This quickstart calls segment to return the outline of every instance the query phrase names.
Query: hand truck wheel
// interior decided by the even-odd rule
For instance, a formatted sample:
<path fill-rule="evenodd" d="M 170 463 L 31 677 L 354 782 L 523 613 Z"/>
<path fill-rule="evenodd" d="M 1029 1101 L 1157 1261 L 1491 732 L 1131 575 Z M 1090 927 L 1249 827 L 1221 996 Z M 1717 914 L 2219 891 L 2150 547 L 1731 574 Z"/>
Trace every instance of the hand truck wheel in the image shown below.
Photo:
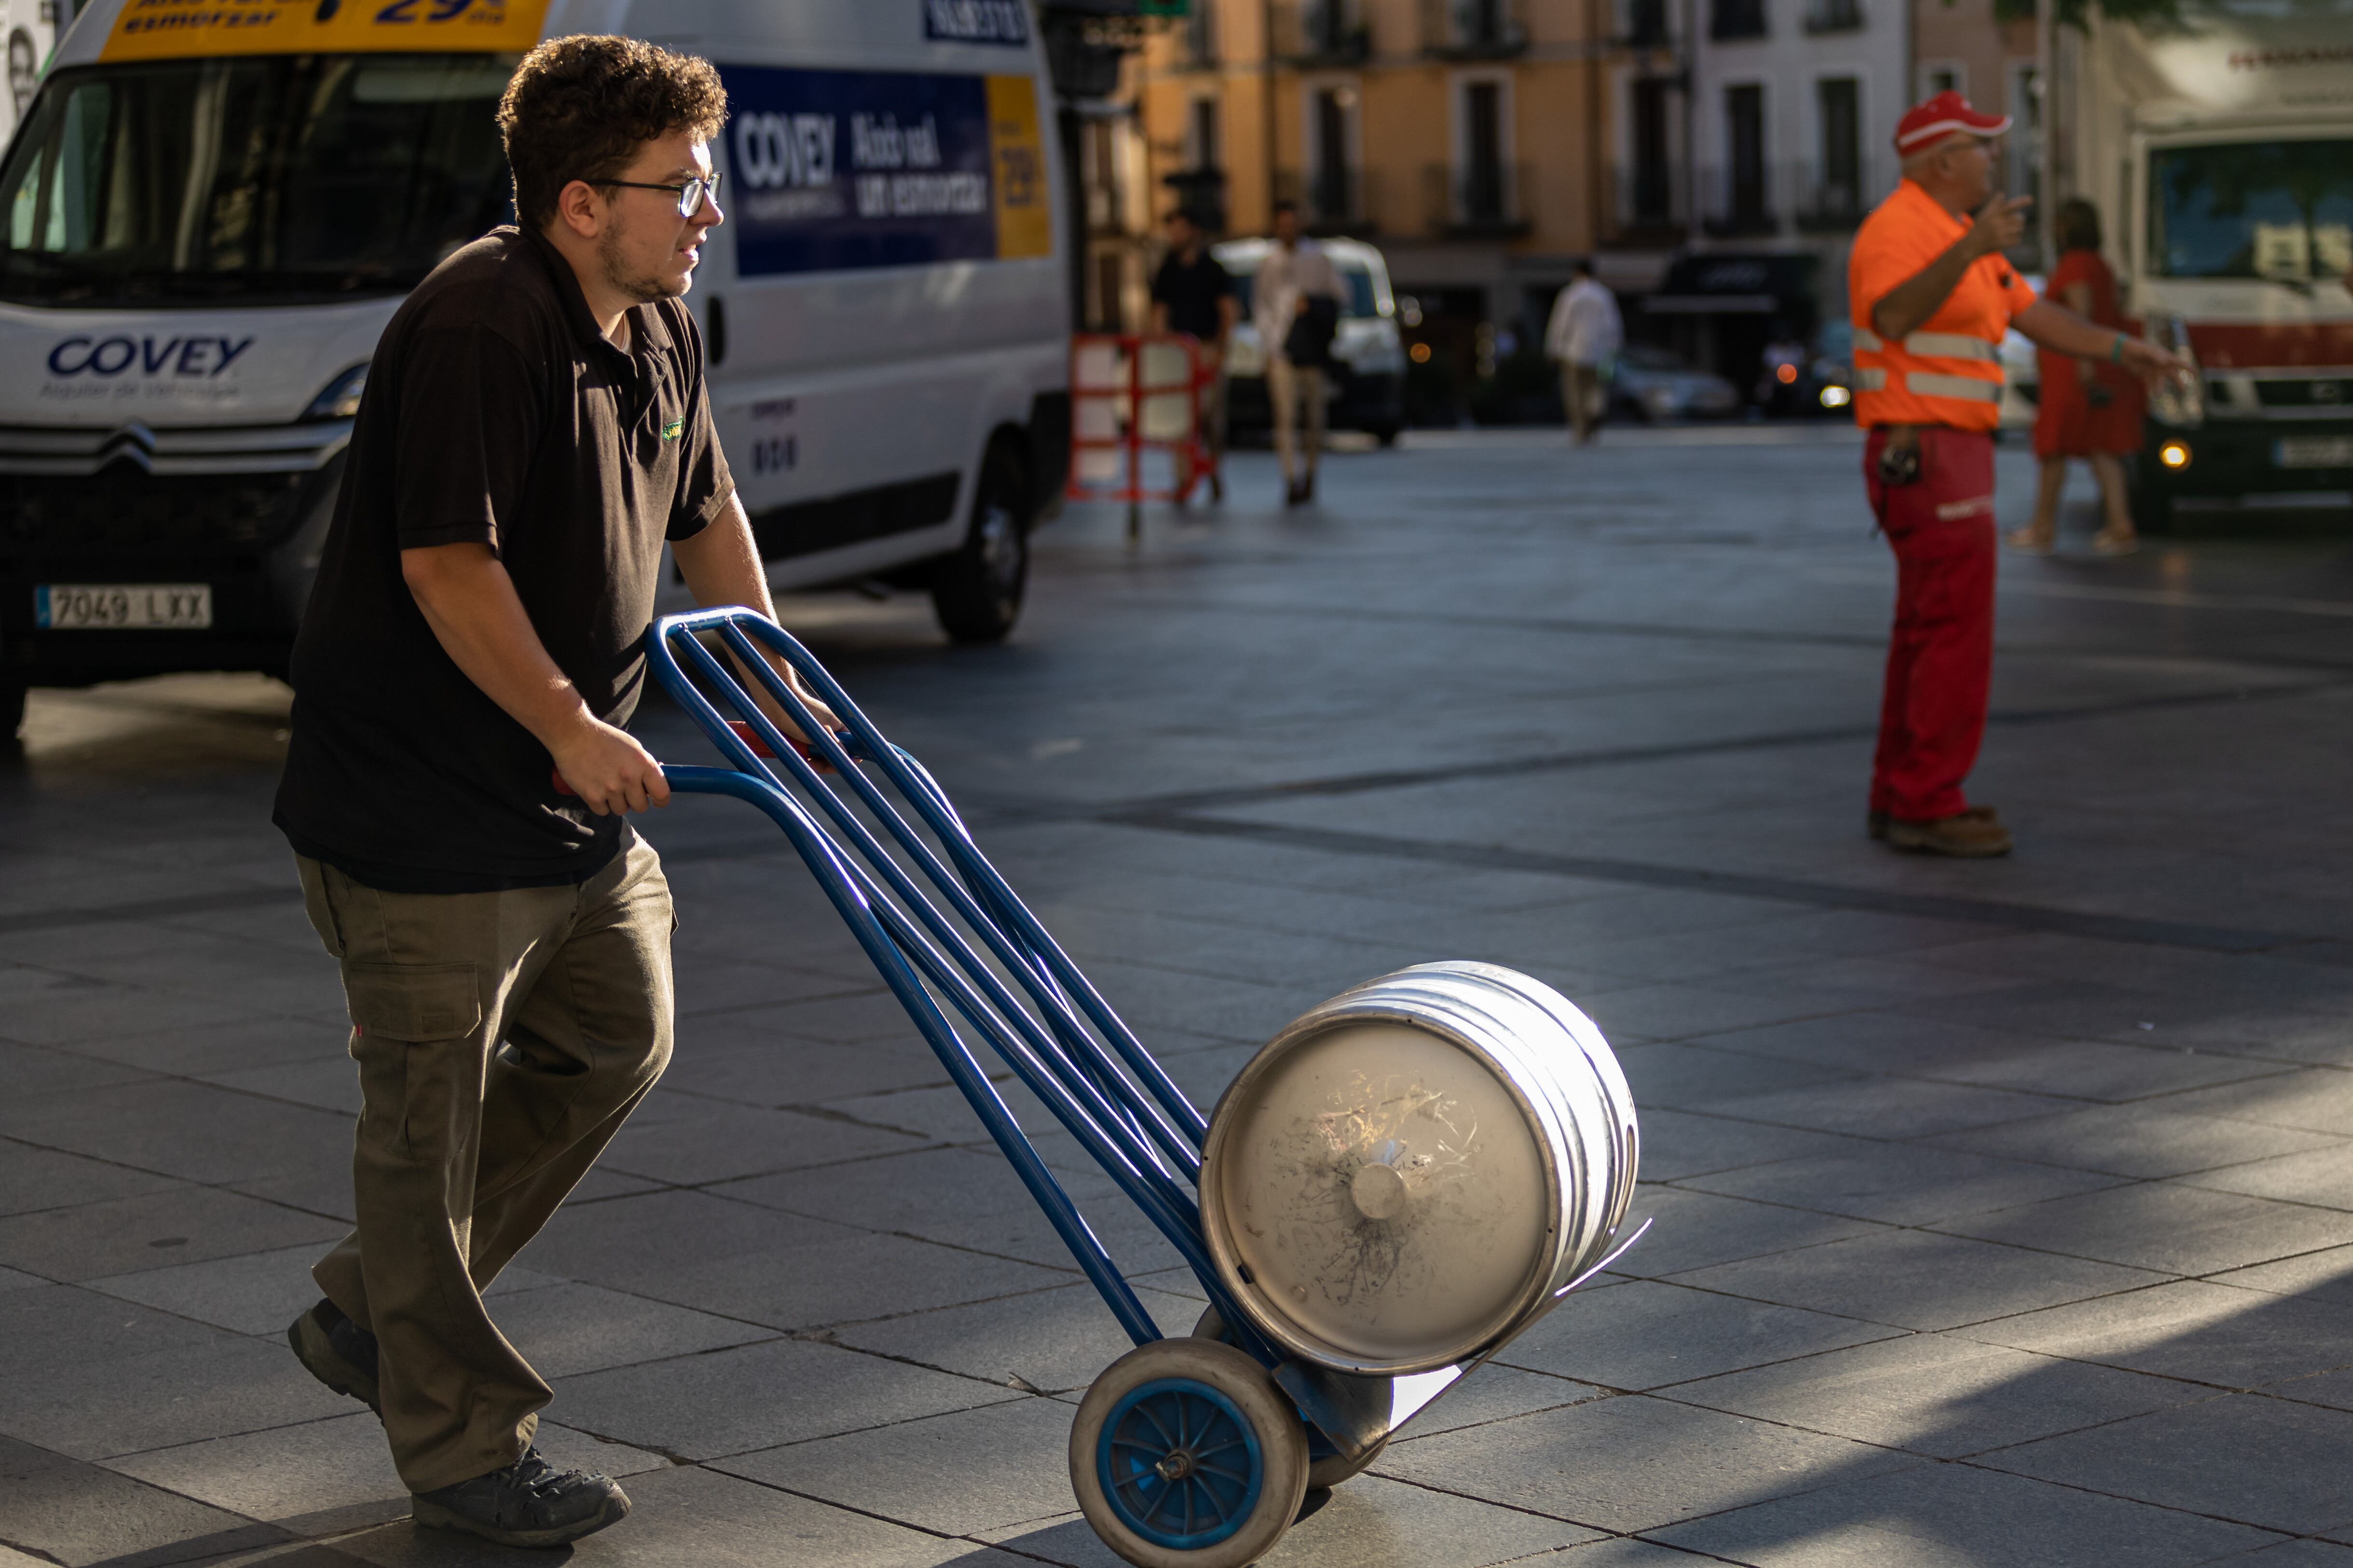
<path fill-rule="evenodd" d="M 1245 1568 L 1270 1550 L 1296 1519 L 1308 1480 L 1306 1434 L 1294 1408 L 1261 1366 L 1239 1350 L 1212 1341 L 1187 1338 L 1148 1342 L 1114 1362 L 1091 1385 L 1074 1419 L 1070 1451 L 1073 1489 L 1088 1522 L 1105 1543 L 1136 1568 Z"/>
<path fill-rule="evenodd" d="M 1385 1449 L 1389 1439 L 1386 1435 L 1358 1459 L 1351 1460 L 1341 1456 L 1320 1432 L 1310 1426 L 1305 1428 L 1310 1459 L 1307 1486 L 1309 1489 L 1335 1488 L 1367 1469 Z M 1191 1333 L 1193 1338 L 1231 1343 L 1217 1307 L 1207 1307 Z"/>

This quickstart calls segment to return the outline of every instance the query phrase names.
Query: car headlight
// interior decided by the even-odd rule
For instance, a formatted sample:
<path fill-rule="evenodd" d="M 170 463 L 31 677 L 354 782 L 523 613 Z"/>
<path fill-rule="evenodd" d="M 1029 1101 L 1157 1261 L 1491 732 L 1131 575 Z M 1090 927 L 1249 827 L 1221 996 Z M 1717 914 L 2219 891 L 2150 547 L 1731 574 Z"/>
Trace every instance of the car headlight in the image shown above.
<path fill-rule="evenodd" d="M 369 366 L 364 362 L 339 374 L 307 406 L 301 417 L 306 420 L 347 419 L 356 416 L 366 383 Z"/>
<path fill-rule="evenodd" d="M 1819 399 L 1821 406 L 1828 409 L 1841 408 L 1847 405 L 1852 400 L 1852 395 L 1847 387 L 1835 384 L 1828 384 L 1820 389 Z"/>

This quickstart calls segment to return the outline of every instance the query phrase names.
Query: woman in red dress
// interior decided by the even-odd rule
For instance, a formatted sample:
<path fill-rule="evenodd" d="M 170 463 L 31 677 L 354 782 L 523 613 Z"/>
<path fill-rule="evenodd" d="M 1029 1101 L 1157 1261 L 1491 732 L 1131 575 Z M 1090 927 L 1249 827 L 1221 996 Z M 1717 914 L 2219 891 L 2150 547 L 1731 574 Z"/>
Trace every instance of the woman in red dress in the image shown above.
<path fill-rule="evenodd" d="M 2045 351 L 2039 353 L 2040 395 L 2032 442 L 2040 465 L 2038 501 L 2032 524 L 2007 535 L 2013 548 L 2049 554 L 2055 543 L 2056 511 L 2070 458 L 2089 460 L 2101 492 L 2106 524 L 2092 540 L 2094 550 L 2104 555 L 2131 554 L 2138 546 L 2127 503 L 2123 459 L 2140 447 L 2145 392 L 2137 377 L 2119 365 L 2080 360 Z M 2098 324 L 2125 331 L 2115 278 L 2099 253 L 2103 239 L 2097 211 L 2089 202 L 2075 198 L 2063 204 L 2057 214 L 2057 237 L 2062 253 L 2044 294 Z"/>

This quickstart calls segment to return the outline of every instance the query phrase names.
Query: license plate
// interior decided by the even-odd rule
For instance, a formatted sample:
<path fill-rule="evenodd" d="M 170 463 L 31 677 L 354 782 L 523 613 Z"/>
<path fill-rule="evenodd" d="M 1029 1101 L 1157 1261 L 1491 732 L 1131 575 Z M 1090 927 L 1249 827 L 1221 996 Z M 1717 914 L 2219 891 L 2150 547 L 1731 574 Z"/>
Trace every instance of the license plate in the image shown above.
<path fill-rule="evenodd" d="M 208 584 L 43 584 L 34 588 L 36 626 L 47 629 L 200 629 L 213 625 L 212 593 Z"/>
<path fill-rule="evenodd" d="M 2276 442 L 2274 454 L 2276 466 L 2285 468 L 2353 468 L 2353 436 L 2338 436 L 2283 437 Z"/>

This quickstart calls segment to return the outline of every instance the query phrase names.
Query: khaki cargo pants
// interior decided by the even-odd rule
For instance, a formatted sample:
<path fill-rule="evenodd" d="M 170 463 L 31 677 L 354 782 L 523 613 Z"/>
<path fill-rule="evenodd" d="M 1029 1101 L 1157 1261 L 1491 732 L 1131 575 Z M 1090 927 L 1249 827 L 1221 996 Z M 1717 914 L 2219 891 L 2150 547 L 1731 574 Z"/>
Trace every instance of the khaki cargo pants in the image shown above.
<path fill-rule="evenodd" d="M 455 895 L 392 894 L 363 885 L 316 861 L 297 857 L 309 917 L 330 953 L 340 959 L 364 1096 L 353 1167 L 357 1226 L 312 1269 L 327 1298 L 379 1340 L 382 1415 L 398 1474 L 413 1492 L 435 1489 L 510 1465 L 531 1441 L 552 1391 L 490 1320 L 480 1293 L 549 1218 L 661 1074 L 672 1040 L 671 901 L 657 853 L 635 838 L 607 867 L 582 885 Z"/>

